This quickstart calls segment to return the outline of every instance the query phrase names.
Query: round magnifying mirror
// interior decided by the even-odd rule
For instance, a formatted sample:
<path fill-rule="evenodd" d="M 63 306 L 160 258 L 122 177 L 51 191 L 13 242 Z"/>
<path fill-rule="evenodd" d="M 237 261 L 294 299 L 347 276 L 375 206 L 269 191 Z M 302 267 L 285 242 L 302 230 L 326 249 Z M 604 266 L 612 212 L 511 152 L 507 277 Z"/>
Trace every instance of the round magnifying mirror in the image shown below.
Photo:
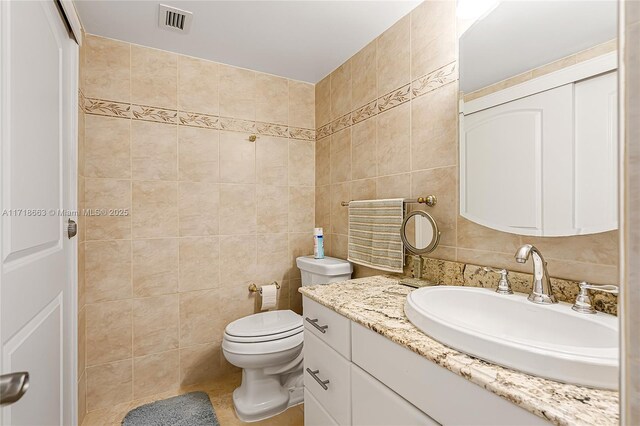
<path fill-rule="evenodd" d="M 403 243 L 407 250 L 413 254 L 419 255 L 432 252 L 438 246 L 440 235 L 436 221 L 428 212 L 417 210 L 408 214 L 403 221 L 400 232 Z"/>

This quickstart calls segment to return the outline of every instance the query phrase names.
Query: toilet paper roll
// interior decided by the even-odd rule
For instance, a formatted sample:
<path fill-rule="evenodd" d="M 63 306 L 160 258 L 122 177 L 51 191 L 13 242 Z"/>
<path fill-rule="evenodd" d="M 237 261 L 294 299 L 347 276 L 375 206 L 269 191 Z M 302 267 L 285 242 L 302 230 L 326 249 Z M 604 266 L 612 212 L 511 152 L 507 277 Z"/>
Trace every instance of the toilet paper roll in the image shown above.
<path fill-rule="evenodd" d="M 275 308 L 277 300 L 277 287 L 272 284 L 270 285 L 266 285 L 261 287 L 261 310 L 267 310 Z"/>

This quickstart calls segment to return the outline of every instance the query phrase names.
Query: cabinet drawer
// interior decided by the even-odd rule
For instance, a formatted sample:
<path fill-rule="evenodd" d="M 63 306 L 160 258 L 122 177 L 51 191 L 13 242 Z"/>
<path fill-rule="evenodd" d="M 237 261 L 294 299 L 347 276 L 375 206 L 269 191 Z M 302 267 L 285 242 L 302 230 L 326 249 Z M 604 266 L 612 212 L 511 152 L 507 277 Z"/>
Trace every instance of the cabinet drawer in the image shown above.
<path fill-rule="evenodd" d="M 349 425 L 351 421 L 351 400 L 350 363 L 337 352 L 319 339 L 306 328 L 304 334 L 304 382 L 305 390 L 309 391 L 339 425 Z"/>
<path fill-rule="evenodd" d="M 439 424 L 431 418 L 354 364 L 351 364 L 352 405 L 352 425 L 357 426 L 386 426 L 390 425 L 403 426 L 423 425 L 434 426 Z"/>
<path fill-rule="evenodd" d="M 452 425 L 549 425 L 545 420 L 496 395 L 376 333 L 356 323 L 352 323 L 353 351 L 353 362 L 406 400 L 441 424 Z"/>
<path fill-rule="evenodd" d="M 351 360 L 351 335 L 350 320 L 343 316 L 305 297 L 303 300 L 303 313 L 305 329 L 333 348 L 348 360 Z"/>
<path fill-rule="evenodd" d="M 339 426 L 335 421 L 320 404 L 316 399 L 309 391 L 305 389 L 304 394 L 304 425 L 307 426 Z"/>

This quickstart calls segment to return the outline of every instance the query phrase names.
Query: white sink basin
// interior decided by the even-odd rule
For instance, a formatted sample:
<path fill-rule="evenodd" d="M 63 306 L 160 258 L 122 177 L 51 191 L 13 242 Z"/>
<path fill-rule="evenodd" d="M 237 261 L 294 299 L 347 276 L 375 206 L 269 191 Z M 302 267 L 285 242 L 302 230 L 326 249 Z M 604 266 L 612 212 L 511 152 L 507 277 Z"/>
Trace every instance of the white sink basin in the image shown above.
<path fill-rule="evenodd" d="M 601 313 L 593 315 L 576 313 L 569 304 L 539 305 L 529 302 L 523 294 L 501 295 L 489 289 L 463 287 L 437 286 L 418 289 L 408 295 L 405 305 L 405 314 L 416 327 L 439 342 L 464 353 L 497 364 L 537 376 L 573 384 L 614 390 L 618 390 L 618 372 L 619 342 L 617 317 Z"/>

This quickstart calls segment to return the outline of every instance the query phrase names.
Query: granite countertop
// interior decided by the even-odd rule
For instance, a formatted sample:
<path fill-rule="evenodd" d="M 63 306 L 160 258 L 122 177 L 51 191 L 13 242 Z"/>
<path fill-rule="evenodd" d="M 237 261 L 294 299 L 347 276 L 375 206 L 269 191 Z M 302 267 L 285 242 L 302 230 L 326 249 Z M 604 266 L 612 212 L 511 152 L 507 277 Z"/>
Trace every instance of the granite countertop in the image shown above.
<path fill-rule="evenodd" d="M 613 425 L 619 423 L 619 409 L 618 392 L 593 389 L 561 383 L 525 374 L 471 357 L 441 344 L 427 336 L 410 323 L 404 313 L 405 298 L 413 289 L 399 284 L 399 279 L 387 276 L 375 276 L 326 285 L 301 287 L 299 291 L 305 296 L 374 331 L 451 371 L 537 415 L 559 425 Z"/>

